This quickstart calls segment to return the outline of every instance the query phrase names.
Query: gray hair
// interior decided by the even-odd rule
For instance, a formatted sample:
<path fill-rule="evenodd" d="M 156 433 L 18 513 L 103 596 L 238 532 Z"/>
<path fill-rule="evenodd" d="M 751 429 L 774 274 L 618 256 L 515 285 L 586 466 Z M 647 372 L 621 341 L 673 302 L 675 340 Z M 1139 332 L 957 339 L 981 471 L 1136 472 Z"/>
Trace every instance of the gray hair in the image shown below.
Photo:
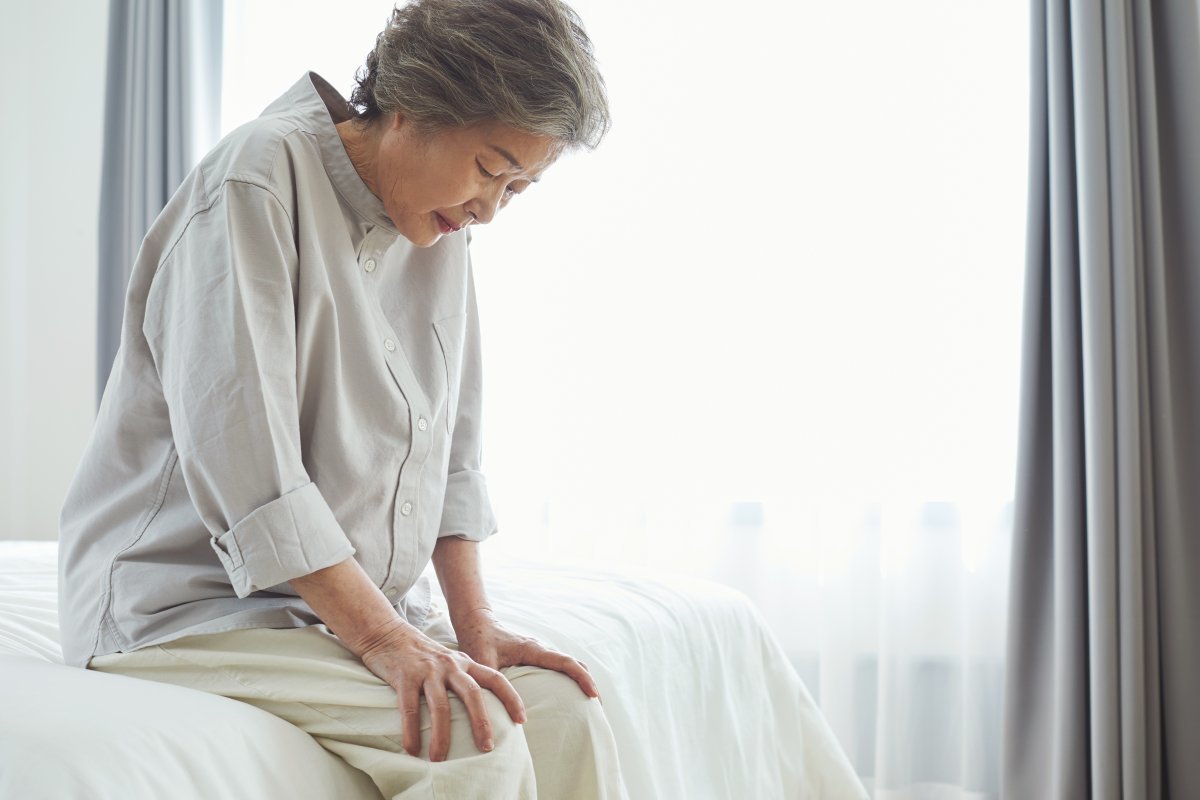
<path fill-rule="evenodd" d="M 414 0 L 396 8 L 360 71 L 350 101 L 360 121 L 369 122 L 386 112 L 403 112 L 423 133 L 496 121 L 527 133 L 552 137 L 564 148 L 596 148 L 611 125 L 604 81 L 595 62 L 592 45 L 577 14 L 561 0 Z"/>

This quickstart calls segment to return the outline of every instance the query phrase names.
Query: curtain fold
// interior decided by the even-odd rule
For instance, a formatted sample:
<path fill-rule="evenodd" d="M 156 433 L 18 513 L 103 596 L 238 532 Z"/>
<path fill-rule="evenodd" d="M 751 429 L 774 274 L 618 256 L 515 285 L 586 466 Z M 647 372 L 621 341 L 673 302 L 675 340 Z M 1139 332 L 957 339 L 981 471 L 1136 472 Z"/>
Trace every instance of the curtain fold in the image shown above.
<path fill-rule="evenodd" d="M 99 230 L 96 403 L 100 402 L 119 343 L 125 293 L 132 264 L 146 231 L 191 168 L 217 140 L 219 131 L 223 2 L 219 0 L 110 0 L 105 118 Z"/>
<path fill-rule="evenodd" d="M 1195 1 L 1106 0 L 1101 3 L 1033 0 L 1031 20 L 1031 135 L 1022 385 L 1010 600 L 1002 793 L 1004 797 L 1200 798 L 1200 761 L 1192 751 L 1200 731 L 1200 590 L 1190 574 L 1200 562 L 1200 428 L 1193 422 L 1200 399 L 1200 229 L 1194 223 L 1200 210 L 1200 29 Z"/>

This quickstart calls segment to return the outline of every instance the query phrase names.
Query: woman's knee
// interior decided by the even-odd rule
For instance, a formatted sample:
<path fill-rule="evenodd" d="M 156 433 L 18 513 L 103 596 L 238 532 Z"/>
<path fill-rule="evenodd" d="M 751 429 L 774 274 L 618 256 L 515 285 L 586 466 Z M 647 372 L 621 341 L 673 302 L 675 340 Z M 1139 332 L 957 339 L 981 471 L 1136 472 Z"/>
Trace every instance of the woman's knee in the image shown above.
<path fill-rule="evenodd" d="M 525 702 L 527 717 L 524 731 L 537 779 L 539 796 L 581 798 L 588 800 L 625 797 L 615 740 L 601 704 L 597 699 L 589 697 L 574 680 L 559 672 L 523 667 L 510 678 Z"/>
<path fill-rule="evenodd" d="M 587 737 L 598 728 L 607 731 L 608 727 L 600 701 L 586 695 L 577 682 L 560 672 L 540 668 L 520 667 L 521 672 L 513 675 L 510 679 L 522 698 L 527 714 L 526 733 L 532 727 L 554 729 L 563 737 Z"/>

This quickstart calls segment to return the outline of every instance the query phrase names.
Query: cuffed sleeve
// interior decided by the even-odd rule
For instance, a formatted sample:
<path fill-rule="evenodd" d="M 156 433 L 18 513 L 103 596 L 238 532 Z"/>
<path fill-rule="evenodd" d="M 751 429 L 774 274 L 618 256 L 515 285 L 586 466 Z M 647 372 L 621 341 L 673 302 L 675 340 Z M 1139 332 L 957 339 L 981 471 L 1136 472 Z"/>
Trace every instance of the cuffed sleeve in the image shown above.
<path fill-rule="evenodd" d="M 353 555 L 354 551 L 315 484 L 310 483 L 256 509 L 227 532 L 210 542 L 230 577 L 238 598 L 287 581 L 292 578 L 334 565 Z"/>
<path fill-rule="evenodd" d="M 156 367 L 169 414 L 171 430 L 189 497 L 212 538 L 211 543 L 239 598 L 342 561 L 356 551 L 308 473 L 302 457 L 297 389 L 296 300 L 297 255 L 291 220 L 275 194 L 250 182 L 226 181 L 207 208 L 196 214 L 155 274 L 147 300 L 143 331 Z"/>
<path fill-rule="evenodd" d="M 439 537 L 454 536 L 474 541 L 482 541 L 497 532 L 497 524 L 488 493 L 485 477 L 481 470 L 482 440 L 480 423 L 482 406 L 482 372 L 479 322 L 473 275 L 468 254 L 466 313 L 462 357 L 460 361 L 459 393 L 450 449 L 447 481 Z"/>
<path fill-rule="evenodd" d="M 477 470 L 461 470 L 448 476 L 439 536 L 456 536 L 474 541 L 482 541 L 497 532 L 497 525 L 491 505 L 484 474 Z"/>

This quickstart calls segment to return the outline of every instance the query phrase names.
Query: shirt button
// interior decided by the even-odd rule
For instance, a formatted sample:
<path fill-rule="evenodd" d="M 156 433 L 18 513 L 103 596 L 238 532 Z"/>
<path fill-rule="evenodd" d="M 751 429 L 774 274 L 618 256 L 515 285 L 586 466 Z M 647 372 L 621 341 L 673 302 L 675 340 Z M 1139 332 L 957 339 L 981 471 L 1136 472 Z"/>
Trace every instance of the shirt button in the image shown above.
<path fill-rule="evenodd" d="M 366 272 L 370 273 L 374 271 L 378 263 L 373 259 L 368 259 L 363 265 Z"/>
<path fill-rule="evenodd" d="M 398 597 L 399 593 L 396 588 L 390 588 L 385 591 L 386 597 L 393 601 Z"/>
<path fill-rule="evenodd" d="M 390 352 L 395 351 L 396 347 L 396 343 L 390 338 L 386 338 L 384 342 L 385 348 Z"/>
<path fill-rule="evenodd" d="M 417 427 L 421 431 L 425 431 L 428 426 L 427 420 L 423 417 L 418 419 Z"/>
<path fill-rule="evenodd" d="M 407 501 L 402 504 L 401 509 L 401 514 L 407 516 L 411 514 L 412 510 L 412 503 Z"/>

